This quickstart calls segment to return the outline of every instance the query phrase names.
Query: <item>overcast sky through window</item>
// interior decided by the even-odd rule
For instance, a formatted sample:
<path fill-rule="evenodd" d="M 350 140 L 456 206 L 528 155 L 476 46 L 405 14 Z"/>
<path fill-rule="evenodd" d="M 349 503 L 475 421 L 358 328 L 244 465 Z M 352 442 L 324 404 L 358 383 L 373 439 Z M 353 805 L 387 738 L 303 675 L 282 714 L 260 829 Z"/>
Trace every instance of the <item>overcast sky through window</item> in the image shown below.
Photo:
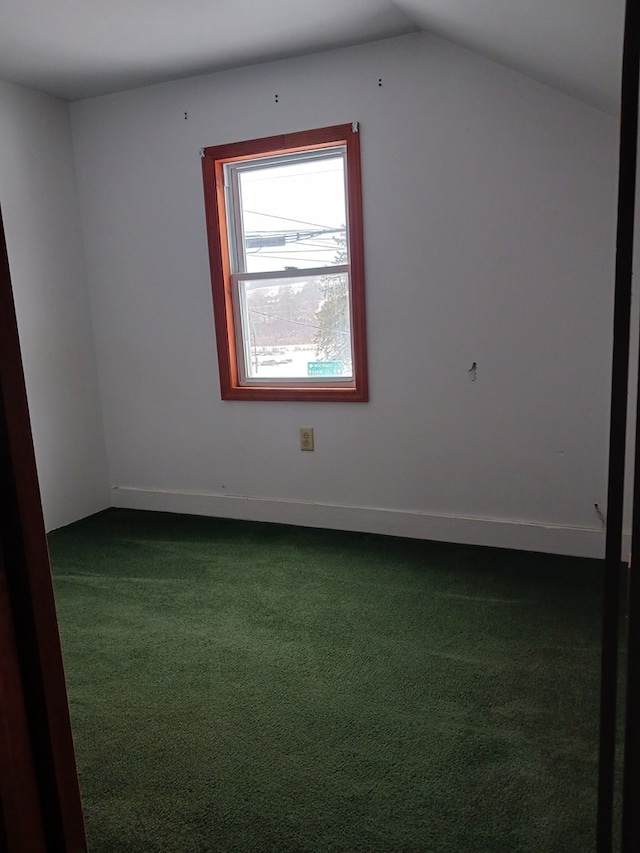
<path fill-rule="evenodd" d="M 247 272 L 275 271 L 290 267 L 302 269 L 334 264 L 340 245 L 336 238 L 344 237 L 346 218 L 344 162 L 341 156 L 316 161 L 299 162 L 244 171 L 240 173 L 242 208 L 246 243 Z M 262 236 L 268 242 L 282 240 L 282 245 L 260 245 Z"/>

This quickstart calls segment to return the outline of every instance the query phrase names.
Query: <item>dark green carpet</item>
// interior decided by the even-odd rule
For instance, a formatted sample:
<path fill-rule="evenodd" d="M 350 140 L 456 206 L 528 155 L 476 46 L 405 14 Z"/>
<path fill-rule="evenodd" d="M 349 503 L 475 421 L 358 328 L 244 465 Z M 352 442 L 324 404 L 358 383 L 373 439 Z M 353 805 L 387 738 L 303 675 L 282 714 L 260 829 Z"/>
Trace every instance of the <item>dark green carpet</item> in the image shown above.
<path fill-rule="evenodd" d="M 586 853 L 594 849 L 600 630 L 599 617 L 602 566 L 599 562 L 318 530 L 111 509 L 49 536 L 86 819 L 92 853 L 201 853 L 212 851 L 389 851 L 449 853 Z"/>

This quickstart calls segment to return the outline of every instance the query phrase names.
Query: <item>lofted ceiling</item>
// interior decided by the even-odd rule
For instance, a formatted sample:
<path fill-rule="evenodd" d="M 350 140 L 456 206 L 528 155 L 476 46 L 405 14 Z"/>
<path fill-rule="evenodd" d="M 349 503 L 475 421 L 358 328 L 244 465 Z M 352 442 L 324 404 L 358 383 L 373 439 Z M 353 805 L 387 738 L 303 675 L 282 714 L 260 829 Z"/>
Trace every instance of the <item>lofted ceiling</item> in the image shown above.
<path fill-rule="evenodd" d="M 334 48 L 416 31 L 434 32 L 609 112 L 618 112 L 624 0 L 0 0 L 0 77 L 72 100 L 178 78 Z"/>

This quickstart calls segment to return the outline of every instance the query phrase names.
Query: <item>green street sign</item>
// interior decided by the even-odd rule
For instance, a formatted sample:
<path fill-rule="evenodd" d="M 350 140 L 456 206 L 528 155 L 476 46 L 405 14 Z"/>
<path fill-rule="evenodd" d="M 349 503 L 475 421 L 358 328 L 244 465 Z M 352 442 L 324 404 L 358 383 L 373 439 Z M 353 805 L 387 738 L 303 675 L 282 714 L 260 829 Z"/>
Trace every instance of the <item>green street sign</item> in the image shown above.
<path fill-rule="evenodd" d="M 331 376 L 342 375 L 343 365 L 342 361 L 326 361 L 322 362 L 308 362 L 307 364 L 308 376 Z"/>

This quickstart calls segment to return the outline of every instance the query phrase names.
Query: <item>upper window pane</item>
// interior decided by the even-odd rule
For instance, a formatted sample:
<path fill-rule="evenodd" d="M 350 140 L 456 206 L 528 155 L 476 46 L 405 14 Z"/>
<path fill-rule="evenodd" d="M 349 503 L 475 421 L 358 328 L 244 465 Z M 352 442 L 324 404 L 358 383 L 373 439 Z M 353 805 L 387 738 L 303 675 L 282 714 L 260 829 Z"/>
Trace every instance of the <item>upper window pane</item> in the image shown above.
<path fill-rule="evenodd" d="M 243 244 L 237 248 L 237 271 L 250 273 L 325 267 L 347 263 L 345 177 L 343 149 L 337 148 L 313 157 L 294 157 L 269 158 L 244 168 L 231 165 L 229 170 L 237 172 L 237 184 L 232 180 L 237 196 Z"/>

